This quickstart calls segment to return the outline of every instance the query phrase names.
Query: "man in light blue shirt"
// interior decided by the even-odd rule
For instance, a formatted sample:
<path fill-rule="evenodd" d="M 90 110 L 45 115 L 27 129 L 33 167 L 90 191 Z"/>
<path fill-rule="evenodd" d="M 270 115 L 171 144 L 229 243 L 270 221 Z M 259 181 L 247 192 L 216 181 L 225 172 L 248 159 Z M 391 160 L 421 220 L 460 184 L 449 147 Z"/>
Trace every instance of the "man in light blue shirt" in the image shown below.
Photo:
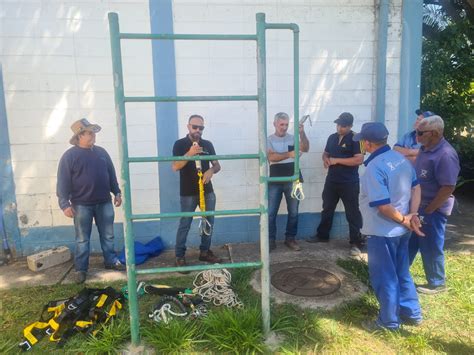
<path fill-rule="evenodd" d="M 403 135 L 397 142 L 394 146 L 394 150 L 399 152 L 403 155 L 414 164 L 414 163 L 419 152 L 421 145 L 417 142 L 416 137 L 416 130 L 421 121 L 425 118 L 435 115 L 432 111 L 427 111 L 423 112 L 419 109 L 415 111 L 417 115 L 413 128 L 413 130 Z"/>
<path fill-rule="evenodd" d="M 365 151 L 371 153 L 370 157 L 364 162 L 366 169 L 361 181 L 360 205 L 363 221 L 362 233 L 368 236 L 367 243 L 369 274 L 371 283 L 380 305 L 380 312 L 376 321 L 367 321 L 362 324 L 364 328 L 370 331 L 374 331 L 382 329 L 397 330 L 402 323 L 413 325 L 418 325 L 422 322 L 421 310 L 415 287 L 409 271 L 408 246 L 411 230 L 421 233 L 419 229 L 421 225 L 416 213 L 419 206 L 421 193 L 414 168 L 400 153 L 394 151 L 387 145 L 388 131 L 382 123 L 376 122 L 370 122 L 363 125 L 360 133 L 354 136 L 354 141 L 362 141 Z"/>

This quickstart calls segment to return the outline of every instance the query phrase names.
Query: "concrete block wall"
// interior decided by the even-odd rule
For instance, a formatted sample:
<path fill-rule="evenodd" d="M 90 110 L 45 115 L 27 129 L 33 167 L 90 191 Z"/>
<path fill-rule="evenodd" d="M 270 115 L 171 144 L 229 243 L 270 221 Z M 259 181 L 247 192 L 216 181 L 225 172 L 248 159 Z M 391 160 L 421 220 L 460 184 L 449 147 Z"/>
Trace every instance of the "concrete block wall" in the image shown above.
<path fill-rule="evenodd" d="M 59 210 L 55 193 L 57 164 L 62 154 L 69 146 L 70 124 L 83 116 L 103 127 L 96 142 L 109 151 L 119 174 L 118 151 L 107 13 L 113 11 L 119 14 L 121 31 L 150 33 L 150 2 L 143 0 L 83 0 L 79 1 L 55 0 L 0 0 L 0 61 L 3 65 L 8 123 L 20 226 L 27 250 L 37 250 L 72 238 L 71 223 Z M 326 173 L 320 158 L 328 136 L 335 131 L 334 119 L 343 111 L 351 111 L 356 118 L 354 130 L 373 118 L 375 100 L 376 28 L 377 9 L 373 0 L 206 0 L 171 0 L 174 33 L 255 33 L 255 13 L 265 12 L 267 22 L 295 22 L 300 28 L 300 113 L 312 115 L 313 126 L 306 129 L 312 148 L 301 159 L 306 199 L 299 205 L 304 216 L 299 235 L 306 236 L 314 231 L 322 205 L 321 196 Z M 192 41 L 175 41 L 176 86 L 178 95 L 222 95 L 255 94 L 257 90 L 256 47 L 254 42 Z M 188 116 L 197 112 L 206 118 L 205 138 L 213 142 L 218 154 L 253 153 L 257 152 L 257 103 L 178 103 L 177 125 L 180 137 L 185 136 Z M 268 133 L 273 133 L 272 118 L 276 112 L 285 111 L 292 115 L 293 102 L 292 81 L 292 33 L 281 31 L 267 31 L 267 67 Z M 258 167 L 255 161 L 221 161 L 222 171 L 213 178 L 218 200 L 217 209 L 253 208 L 258 205 Z M 122 41 L 126 96 L 154 95 L 153 59 L 150 41 Z M 386 120 L 394 141 L 397 127 L 399 88 L 401 0 L 393 0 L 390 6 L 387 73 Z M 153 156 L 159 153 L 156 142 L 156 117 L 154 104 L 127 104 L 127 110 L 130 156 Z M 160 208 L 160 190 L 179 180 L 160 183 L 156 164 L 133 164 L 131 168 L 134 213 L 158 212 Z M 334 235 L 346 237 L 345 219 L 339 214 L 334 225 Z M 166 243 L 173 244 L 174 234 L 166 235 Z M 116 210 L 116 222 L 122 222 L 122 212 Z M 151 228 L 142 226 L 147 238 Z M 254 232 L 253 222 L 248 224 L 248 230 Z M 119 224 L 116 229 L 120 238 L 122 230 Z M 45 231 L 55 236 L 43 238 Z M 284 201 L 280 213 L 286 213 Z M 237 231 L 236 238 L 244 239 Z"/>

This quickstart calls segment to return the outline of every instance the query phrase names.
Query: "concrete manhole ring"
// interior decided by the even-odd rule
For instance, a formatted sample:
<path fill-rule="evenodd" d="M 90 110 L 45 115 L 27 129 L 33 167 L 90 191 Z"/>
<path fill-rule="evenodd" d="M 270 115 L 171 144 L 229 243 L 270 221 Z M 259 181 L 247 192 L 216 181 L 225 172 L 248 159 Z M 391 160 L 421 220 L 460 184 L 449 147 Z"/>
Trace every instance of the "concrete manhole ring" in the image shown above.
<path fill-rule="evenodd" d="M 344 302 L 354 300 L 360 297 L 363 293 L 367 292 L 367 287 L 355 278 L 354 276 L 338 266 L 334 260 L 308 259 L 301 259 L 292 261 L 284 260 L 270 264 L 270 291 L 272 299 L 275 303 L 282 304 L 287 303 L 296 305 L 302 308 L 325 309 L 330 309 L 339 305 Z M 261 270 L 257 270 L 254 275 L 251 281 L 252 286 L 257 292 L 261 292 Z M 283 287 L 278 286 L 273 280 L 280 279 L 286 282 Z M 288 290 L 292 291 L 296 289 L 305 293 L 293 294 L 288 294 Z M 299 276 L 308 272 L 311 276 L 305 280 Z M 307 293 L 310 290 L 319 290 L 311 294 Z M 291 275 L 284 271 L 292 269 Z"/>
<path fill-rule="evenodd" d="M 271 278 L 271 284 L 277 289 L 285 293 L 296 296 L 311 297 L 316 297 L 329 295 L 339 290 L 341 286 L 341 281 L 337 276 L 330 272 L 319 268 L 309 267 L 290 267 L 274 273 Z"/>

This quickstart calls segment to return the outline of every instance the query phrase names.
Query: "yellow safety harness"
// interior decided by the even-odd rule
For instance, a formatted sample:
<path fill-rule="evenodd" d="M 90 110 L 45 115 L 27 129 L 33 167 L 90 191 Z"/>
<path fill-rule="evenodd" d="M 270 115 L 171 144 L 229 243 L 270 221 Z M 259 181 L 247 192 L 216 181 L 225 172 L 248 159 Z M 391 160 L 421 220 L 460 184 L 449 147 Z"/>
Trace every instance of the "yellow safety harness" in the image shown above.
<path fill-rule="evenodd" d="M 70 298 L 56 301 L 52 301 L 44 306 L 39 321 L 30 324 L 23 329 L 24 340 L 18 346 L 24 351 L 28 351 L 44 337 L 48 336 L 50 341 L 57 343 L 58 347 L 63 346 L 69 338 L 79 332 L 87 334 L 95 335 L 99 329 L 97 325 L 107 323 L 122 307 L 122 302 L 123 294 L 110 287 L 103 289 L 93 289 L 85 288 L 78 294 Z"/>
<path fill-rule="evenodd" d="M 200 159 L 195 161 L 197 172 L 198 177 L 199 197 L 199 207 L 202 212 L 206 212 L 205 192 L 203 178 L 202 167 Z M 200 235 L 205 235 L 210 236 L 212 233 L 212 226 L 205 216 L 202 216 L 200 221 L 199 226 Z M 197 144 L 195 141 L 193 144 Z"/>
<path fill-rule="evenodd" d="M 206 212 L 206 199 L 204 196 L 204 182 L 202 179 L 202 169 L 200 160 L 196 160 L 196 168 L 198 172 L 199 199 L 199 208 L 202 212 Z M 202 216 L 199 225 L 199 233 L 202 235 L 212 235 L 212 226 L 209 222 L 205 216 Z"/>

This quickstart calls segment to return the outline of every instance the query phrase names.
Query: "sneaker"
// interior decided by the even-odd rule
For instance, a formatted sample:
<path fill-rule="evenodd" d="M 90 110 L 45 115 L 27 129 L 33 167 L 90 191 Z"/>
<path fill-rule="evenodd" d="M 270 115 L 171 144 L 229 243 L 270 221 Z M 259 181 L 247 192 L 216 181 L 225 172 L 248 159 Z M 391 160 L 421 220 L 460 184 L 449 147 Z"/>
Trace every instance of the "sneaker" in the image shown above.
<path fill-rule="evenodd" d="M 421 325 L 423 321 L 422 320 L 421 318 L 414 318 L 400 317 L 400 319 L 401 323 L 405 325 L 412 326 L 416 327 Z"/>
<path fill-rule="evenodd" d="M 316 236 L 314 236 L 307 239 L 305 240 L 309 243 L 328 243 L 329 241 L 329 239 L 327 238 L 320 238 Z"/>
<path fill-rule="evenodd" d="M 389 330 L 387 331 L 393 331 L 397 329 L 395 329 L 387 328 L 380 325 L 377 321 L 373 320 L 366 320 L 361 323 L 362 328 L 371 333 L 383 331 Z"/>
<path fill-rule="evenodd" d="M 430 294 L 435 294 L 447 291 L 446 285 L 441 285 L 435 286 L 427 284 L 428 285 L 421 285 L 416 288 L 416 290 L 420 293 L 427 294 L 432 295 Z"/>
<path fill-rule="evenodd" d="M 360 256 L 361 254 L 361 250 L 356 246 L 352 246 L 350 250 L 350 255 L 353 256 Z"/>
<path fill-rule="evenodd" d="M 294 251 L 300 251 L 301 249 L 297 242 L 294 240 L 285 240 L 284 244 L 290 249 L 292 249 Z"/>
<path fill-rule="evenodd" d="M 113 270 L 118 271 L 125 271 L 127 267 L 118 260 L 116 260 L 114 264 L 105 265 L 105 269 Z"/>
<path fill-rule="evenodd" d="M 79 284 L 83 284 L 86 280 L 86 272 L 84 271 L 75 271 L 72 276 L 72 278 L 73 282 Z"/>
<path fill-rule="evenodd" d="M 184 257 L 177 257 L 175 262 L 175 266 L 178 267 L 183 267 L 187 266 L 187 265 L 186 261 Z M 191 272 L 189 271 L 179 271 L 179 273 L 184 274 L 188 274 Z"/>
<path fill-rule="evenodd" d="M 269 243 L 269 248 L 270 252 L 276 249 L 277 247 L 276 241 L 274 240 L 270 240 Z"/>
<path fill-rule="evenodd" d="M 210 250 L 206 251 L 201 251 L 199 256 L 199 260 L 202 261 L 214 264 L 217 263 L 221 263 L 222 261 L 222 259 L 218 257 Z"/>

